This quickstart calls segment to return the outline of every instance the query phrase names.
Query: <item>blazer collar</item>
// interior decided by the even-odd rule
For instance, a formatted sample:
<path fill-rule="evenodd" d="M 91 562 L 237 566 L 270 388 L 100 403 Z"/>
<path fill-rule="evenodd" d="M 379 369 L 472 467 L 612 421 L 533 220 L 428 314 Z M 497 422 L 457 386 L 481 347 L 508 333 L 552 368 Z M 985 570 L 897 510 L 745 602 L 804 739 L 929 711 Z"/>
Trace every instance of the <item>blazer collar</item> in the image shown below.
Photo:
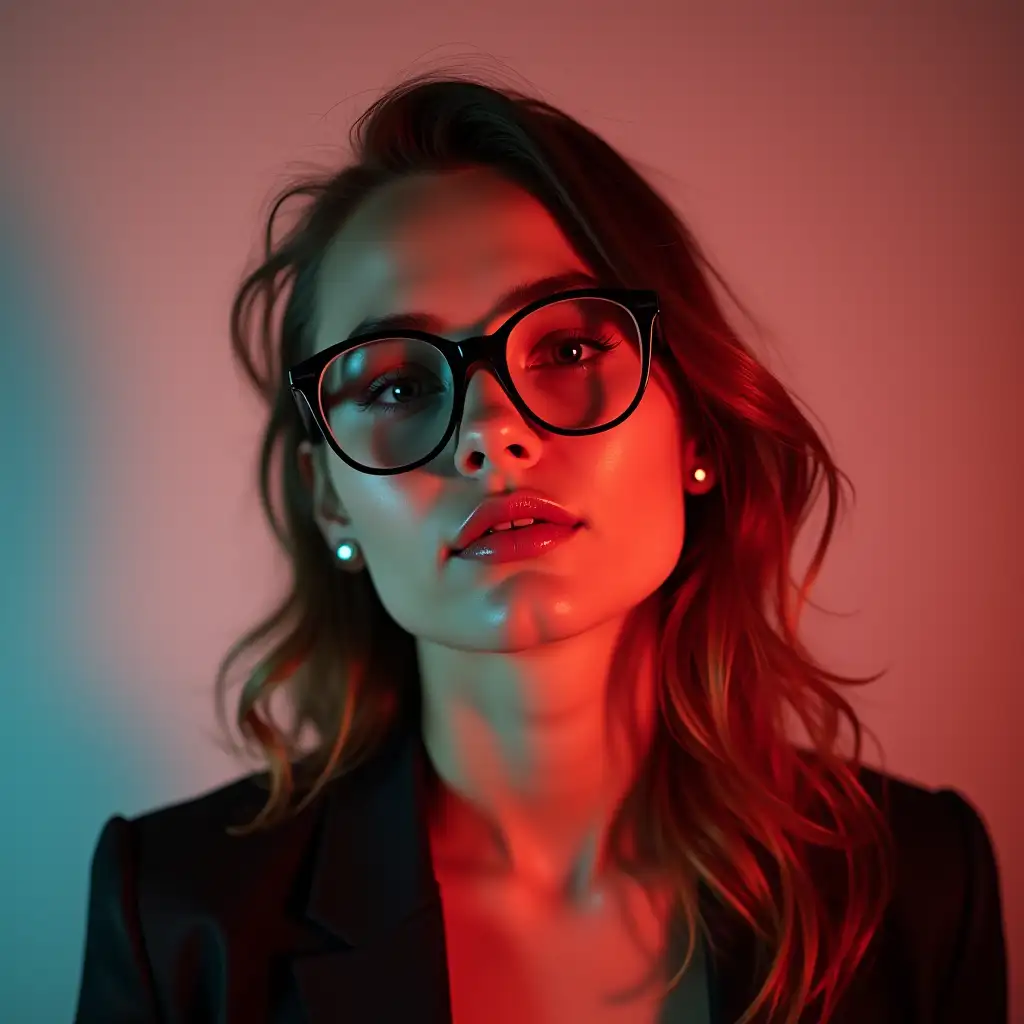
<path fill-rule="evenodd" d="M 450 1024 L 451 1016 L 440 891 L 433 872 L 426 818 L 426 761 L 418 734 L 402 727 L 364 766 L 328 785 L 318 832 L 314 834 L 310 879 L 303 917 L 324 939 L 314 950 L 294 958 L 292 964 L 305 1019 L 312 1024 L 326 1024 L 342 1018 L 354 1022 L 415 1020 L 428 1024 Z"/>
<path fill-rule="evenodd" d="M 418 731 L 402 727 L 368 763 L 328 786 L 318 833 L 314 833 L 310 881 L 304 907 L 305 920 L 325 938 L 314 951 L 294 958 L 292 965 L 305 1015 L 311 1024 L 336 1020 L 341 1011 L 349 1021 L 415 1020 L 424 1024 L 450 1024 L 451 1016 L 443 918 L 439 888 L 433 870 L 427 826 L 429 762 Z M 757 994 L 756 944 L 701 888 L 701 909 L 714 937 L 714 949 L 703 949 L 711 1024 L 733 1024 Z"/>

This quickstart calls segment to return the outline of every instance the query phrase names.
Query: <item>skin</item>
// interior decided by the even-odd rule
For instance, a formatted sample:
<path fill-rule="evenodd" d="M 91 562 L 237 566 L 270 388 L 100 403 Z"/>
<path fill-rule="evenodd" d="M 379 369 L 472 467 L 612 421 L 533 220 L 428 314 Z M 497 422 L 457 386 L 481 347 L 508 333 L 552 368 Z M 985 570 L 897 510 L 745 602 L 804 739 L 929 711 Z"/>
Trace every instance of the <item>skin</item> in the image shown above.
<path fill-rule="evenodd" d="M 621 425 L 597 435 L 571 438 L 550 434 L 519 415 L 488 368 L 472 366 L 464 418 L 449 447 L 423 468 L 389 478 L 359 474 L 325 446 L 299 448 L 300 465 L 314 496 L 316 521 L 331 551 L 344 539 L 359 542 L 379 598 L 395 620 L 416 639 L 424 695 L 424 744 L 442 783 L 442 801 L 431 827 L 437 873 L 481 878 L 533 909 L 584 906 L 611 878 L 603 847 L 610 815 L 635 772 L 653 722 L 654 613 L 658 590 L 678 560 L 684 539 L 684 492 L 703 493 L 715 484 L 713 468 L 686 436 L 674 392 L 657 365 L 638 410 Z M 364 317 L 407 311 L 431 313 L 441 321 L 440 334 L 455 339 L 491 331 L 506 318 L 492 312 L 497 299 L 516 284 L 587 267 L 541 203 L 489 171 L 471 170 L 440 176 L 422 176 L 389 186 L 366 201 L 337 235 L 325 260 L 317 302 L 316 351 L 347 337 Z M 588 521 L 574 539 L 539 558 L 495 566 L 441 557 L 466 516 L 487 496 L 526 487 L 538 489 Z M 698 484 L 691 471 L 699 464 L 708 476 Z"/>

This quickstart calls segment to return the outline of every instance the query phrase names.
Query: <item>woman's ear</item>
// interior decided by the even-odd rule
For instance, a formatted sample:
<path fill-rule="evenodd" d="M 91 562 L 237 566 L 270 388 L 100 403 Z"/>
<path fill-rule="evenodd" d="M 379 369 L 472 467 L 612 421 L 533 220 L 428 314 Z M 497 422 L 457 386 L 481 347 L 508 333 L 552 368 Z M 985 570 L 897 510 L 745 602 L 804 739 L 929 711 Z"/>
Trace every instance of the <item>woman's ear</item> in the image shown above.
<path fill-rule="evenodd" d="M 315 456 L 313 447 L 309 442 L 304 440 L 299 443 L 297 450 L 297 460 L 300 476 L 304 484 L 307 488 L 312 490 L 314 485 L 314 476 L 315 470 L 313 465 Z"/>
<path fill-rule="evenodd" d="M 334 484 L 331 480 L 325 455 L 307 441 L 301 441 L 298 447 L 297 458 L 300 476 L 311 495 L 314 521 L 332 551 L 344 540 L 354 539 L 350 520 L 337 494 Z"/>

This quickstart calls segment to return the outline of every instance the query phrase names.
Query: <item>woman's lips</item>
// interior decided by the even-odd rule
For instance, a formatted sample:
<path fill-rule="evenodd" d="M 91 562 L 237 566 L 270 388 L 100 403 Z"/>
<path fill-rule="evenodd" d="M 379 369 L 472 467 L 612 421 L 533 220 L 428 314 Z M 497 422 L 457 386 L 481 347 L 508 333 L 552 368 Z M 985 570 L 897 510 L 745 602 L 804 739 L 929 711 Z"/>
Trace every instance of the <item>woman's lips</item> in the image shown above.
<path fill-rule="evenodd" d="M 459 558 L 496 564 L 538 557 L 570 540 L 583 524 L 567 525 L 544 522 L 536 522 L 532 525 L 486 533 L 455 555 Z"/>

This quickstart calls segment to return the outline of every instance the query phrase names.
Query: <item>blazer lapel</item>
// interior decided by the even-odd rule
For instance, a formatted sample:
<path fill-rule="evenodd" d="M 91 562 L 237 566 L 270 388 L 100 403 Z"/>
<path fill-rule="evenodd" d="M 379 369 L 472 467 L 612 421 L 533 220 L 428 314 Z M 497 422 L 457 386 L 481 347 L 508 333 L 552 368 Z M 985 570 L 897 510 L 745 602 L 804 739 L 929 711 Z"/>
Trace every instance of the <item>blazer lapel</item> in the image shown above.
<path fill-rule="evenodd" d="M 321 936 L 314 950 L 292 958 L 292 969 L 307 1024 L 325 1024 L 415 1020 L 420 1024 L 452 1024 L 443 914 L 439 889 L 433 870 L 426 820 L 428 766 L 417 729 L 399 728 L 380 753 L 352 774 L 333 783 L 325 794 L 325 807 L 312 854 L 312 868 L 303 911 L 308 926 Z M 714 938 L 714 947 L 704 945 L 703 960 L 707 973 L 710 1024 L 734 1024 L 754 999 L 768 963 L 758 962 L 755 936 L 716 903 L 702 886 L 701 910 Z M 850 993 L 832 1024 L 845 1024 L 868 1019 L 882 1024 L 892 1019 L 882 996 L 886 986 L 868 969 Z M 662 1021 L 687 1020 L 687 1008 L 670 997 L 663 1010 Z M 829 871 L 822 872 L 820 884 L 831 885 Z M 757 1023 L 769 1019 L 763 1012 Z"/>
<path fill-rule="evenodd" d="M 402 729 L 399 736 L 351 776 L 338 780 L 328 791 L 321 832 L 314 848 L 311 881 L 304 914 L 308 922 L 328 935 L 321 950 L 296 957 L 291 965 L 308 1024 L 324 1024 L 414 1020 L 426 1024 L 451 1024 L 444 926 L 439 891 L 433 872 L 424 811 L 424 778 L 418 743 Z"/>
<path fill-rule="evenodd" d="M 304 907 L 305 921 L 325 937 L 315 950 L 292 958 L 292 967 L 307 1024 L 325 1024 L 415 1020 L 420 1024 L 452 1024 L 443 915 L 439 887 L 434 876 L 426 822 L 428 770 L 419 737 L 400 729 L 401 736 L 350 777 L 337 780 L 325 795 L 325 812 L 313 850 L 311 880 Z M 708 976 L 709 1024 L 734 1024 L 753 995 L 754 946 L 718 912 L 702 889 L 702 905 L 717 935 L 715 953 L 705 947 L 702 955 Z M 681 992 L 667 1000 L 660 1019 L 667 1023 L 686 1019 L 692 1005 Z"/>

